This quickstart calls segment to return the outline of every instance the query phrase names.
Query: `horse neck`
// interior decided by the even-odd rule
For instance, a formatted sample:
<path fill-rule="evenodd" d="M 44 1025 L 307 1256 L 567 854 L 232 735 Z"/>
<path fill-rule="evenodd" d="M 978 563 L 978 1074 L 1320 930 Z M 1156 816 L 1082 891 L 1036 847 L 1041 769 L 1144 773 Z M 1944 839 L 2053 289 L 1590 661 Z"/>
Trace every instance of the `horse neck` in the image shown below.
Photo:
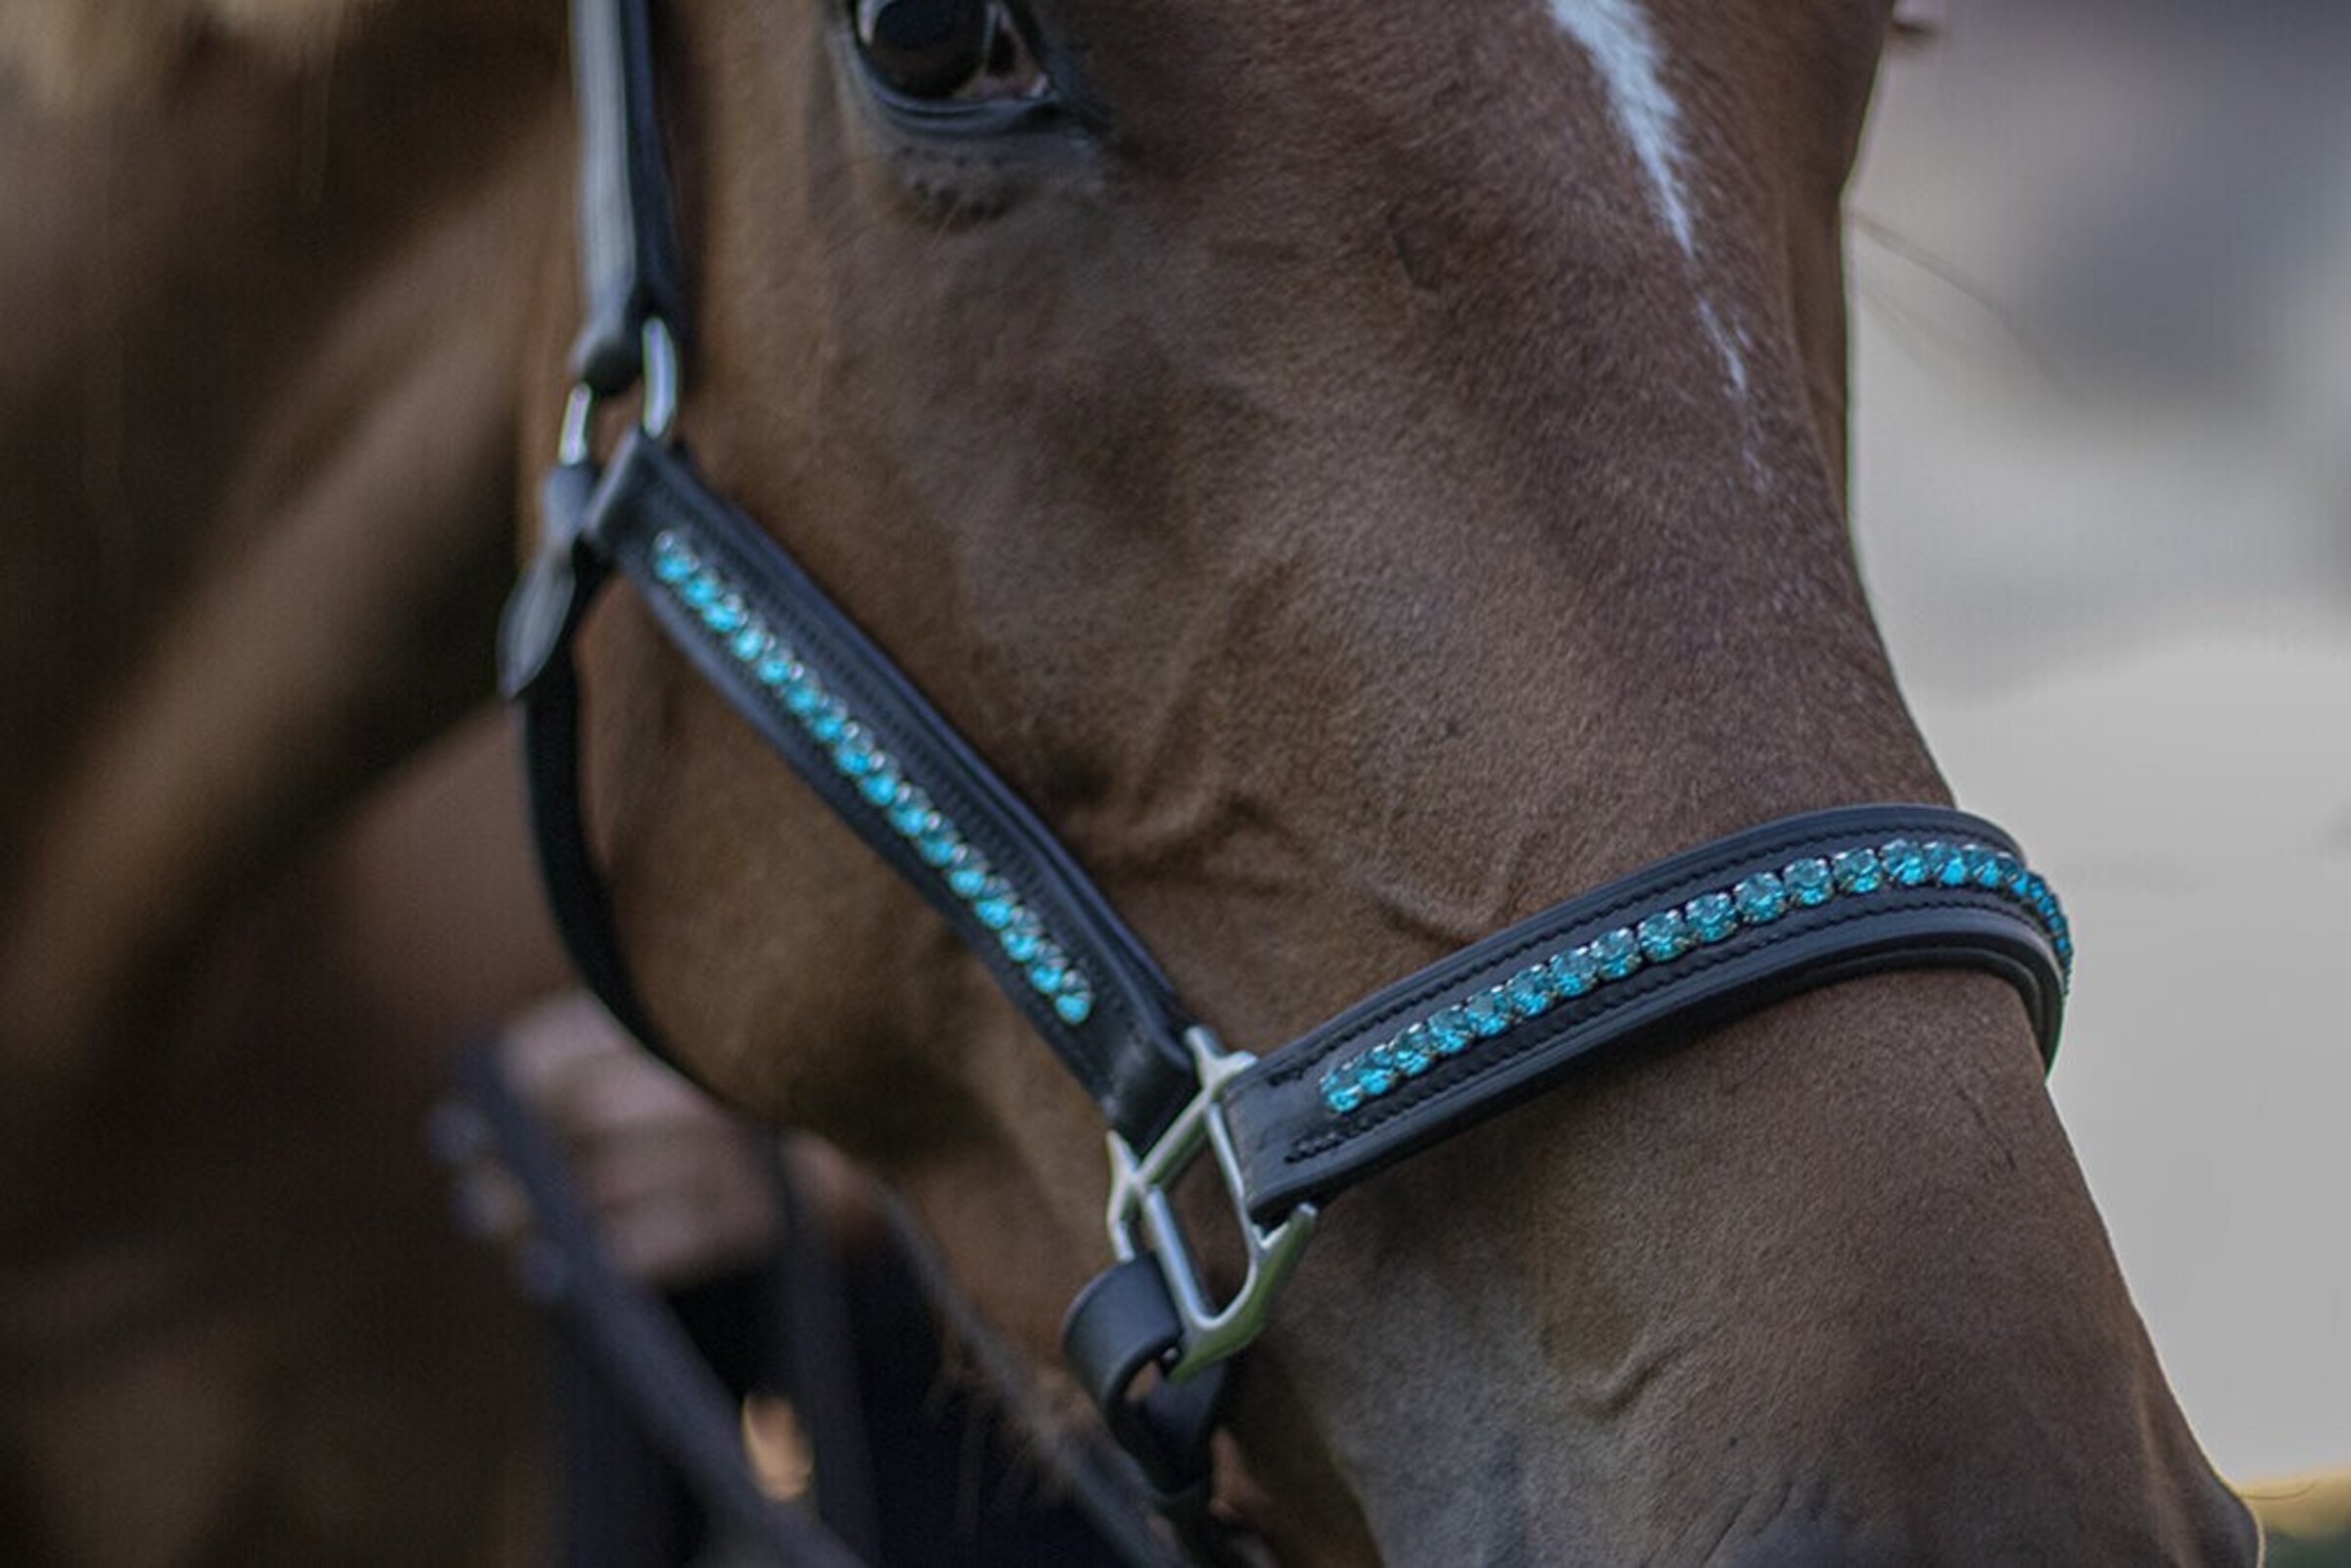
<path fill-rule="evenodd" d="M 0 258 L 0 289 L 22 330 L 0 396 L 0 451 L 13 484 L 9 614 L 0 618 L 0 715 L 20 741 L 0 769 L 0 883 L 17 918 L 0 930 L 1 1049 L 11 1069 L 67 1078 L 142 1028 L 141 976 L 157 974 L 376 778 L 487 693 L 488 636 L 511 534 L 512 365 L 522 355 L 521 279 L 542 245 L 562 233 L 559 48 L 540 25 L 482 26 L 391 8 L 330 54 L 299 65 L 228 37 L 194 44 L 158 79 L 110 102 L 48 110 L 25 98 L 8 103 L 9 189 L 27 217 Z"/>

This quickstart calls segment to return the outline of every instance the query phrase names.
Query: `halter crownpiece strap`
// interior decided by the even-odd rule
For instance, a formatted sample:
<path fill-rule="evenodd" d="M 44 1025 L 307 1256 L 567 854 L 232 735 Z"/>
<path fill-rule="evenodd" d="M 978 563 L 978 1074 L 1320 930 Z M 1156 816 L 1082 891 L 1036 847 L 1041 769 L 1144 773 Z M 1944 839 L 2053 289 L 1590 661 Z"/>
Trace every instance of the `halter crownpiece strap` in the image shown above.
<path fill-rule="evenodd" d="M 682 327 L 688 320 L 687 300 L 660 135 L 648 13 L 644 0 L 584 0 L 572 8 L 571 51 L 581 132 L 578 218 L 584 319 L 570 356 L 573 380 L 597 396 L 617 396 L 631 389 L 645 370 L 643 329 L 649 320 Z"/>
<path fill-rule="evenodd" d="M 1199 1504 L 1226 1359 L 1257 1336 L 1326 1203 L 1367 1175 L 1548 1087 L 1595 1053 L 1660 1046 L 1812 986 L 1894 969 L 1961 968 L 1995 974 L 2020 992 L 2045 1060 L 2055 1052 L 2073 942 L 2056 896 L 1991 823 L 1935 805 L 1855 805 L 1783 818 L 1681 853 L 1523 921 L 1386 988 L 1264 1058 L 1226 1049 L 1184 1012 L 1164 973 L 1051 832 L 772 537 L 714 493 L 668 438 L 678 397 L 672 324 L 683 308 L 654 116 L 645 0 L 574 0 L 590 316 L 557 465 L 544 487 L 542 546 L 510 602 L 501 641 L 503 683 L 523 708 L 534 823 L 556 924 L 593 990 L 652 1050 L 662 1046 L 630 981 L 580 813 L 575 630 L 603 582 L 624 576 L 692 665 L 868 844 L 927 898 L 1102 1109 L 1112 1147 L 1109 1239 L 1120 1261 L 1072 1307 L 1064 1348 L 1119 1436 L 1163 1497 Z M 1213 1157 L 1230 1198 L 1247 1263 L 1239 1289 L 1219 1305 L 1202 1283 L 1168 1193 L 1200 1156 Z M 643 373 L 646 415 L 600 469 L 589 451 L 593 404 L 627 392 Z"/>

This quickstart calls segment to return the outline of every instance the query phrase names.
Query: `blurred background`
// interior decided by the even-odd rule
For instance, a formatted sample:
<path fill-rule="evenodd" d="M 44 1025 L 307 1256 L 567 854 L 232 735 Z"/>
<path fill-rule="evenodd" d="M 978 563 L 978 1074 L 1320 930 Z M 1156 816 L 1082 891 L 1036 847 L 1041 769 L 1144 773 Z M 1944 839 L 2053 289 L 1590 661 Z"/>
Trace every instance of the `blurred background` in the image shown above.
<path fill-rule="evenodd" d="M 1855 521 L 1863 568 L 1907 692 L 1961 801 L 2017 831 L 2068 897 L 2083 951 L 2053 1090 L 2174 1386 L 2218 1466 L 2240 1480 L 2351 1460 L 2351 1032 L 2343 993 L 2351 929 L 2351 6 L 2320 0 L 1968 0 L 1904 12 L 1941 35 L 1890 60 L 1853 198 Z"/>

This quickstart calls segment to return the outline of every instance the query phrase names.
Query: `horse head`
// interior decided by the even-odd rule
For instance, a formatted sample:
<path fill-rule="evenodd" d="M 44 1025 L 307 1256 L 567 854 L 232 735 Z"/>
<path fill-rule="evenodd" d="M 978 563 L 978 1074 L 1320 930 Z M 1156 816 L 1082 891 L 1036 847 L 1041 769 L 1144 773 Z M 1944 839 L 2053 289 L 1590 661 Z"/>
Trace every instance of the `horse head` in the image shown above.
<path fill-rule="evenodd" d="M 1227 1043 L 1271 1049 L 1371 989 L 1571 893 L 1748 825 L 1818 806 L 1945 797 L 1873 629 L 1844 523 L 1845 314 L 1840 204 L 1887 22 L 1882 0 L 1528 0 L 1441 11 L 1209 0 L 690 0 L 657 17 L 663 105 L 695 313 L 677 425 L 710 482 L 783 543 L 1036 811 Z M 1241 1381 L 1231 1423 L 1263 1531 L 1288 1561 L 2247 1560 L 2250 1530 L 2176 1410 L 2045 1095 L 2025 1011 L 1994 979 L 1921 971 L 1847 981 L 1590 1070 L 1355 1190 L 1328 1217 Z M 628 597 L 612 598 L 578 639 L 591 836 L 648 1012 L 691 1070 L 743 1106 L 827 1134 L 890 1176 L 988 1314 L 1045 1361 L 1062 1303 L 1104 1259 L 1100 1117 L 942 925 L 759 741 Z M 575 309 L 568 246 L 551 248 L 532 461 L 558 420 L 552 350 Z"/>

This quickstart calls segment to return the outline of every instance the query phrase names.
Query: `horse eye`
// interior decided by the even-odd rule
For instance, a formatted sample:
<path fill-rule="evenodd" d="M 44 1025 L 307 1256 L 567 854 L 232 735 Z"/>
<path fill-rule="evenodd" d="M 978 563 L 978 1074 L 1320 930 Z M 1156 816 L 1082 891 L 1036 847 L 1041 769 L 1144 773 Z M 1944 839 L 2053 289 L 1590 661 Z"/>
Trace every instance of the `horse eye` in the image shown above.
<path fill-rule="evenodd" d="M 854 34 L 861 56 L 880 85 L 899 96 L 922 103 L 983 103 L 1026 100 L 1043 96 L 1050 84 L 1004 0 L 853 0 Z"/>

